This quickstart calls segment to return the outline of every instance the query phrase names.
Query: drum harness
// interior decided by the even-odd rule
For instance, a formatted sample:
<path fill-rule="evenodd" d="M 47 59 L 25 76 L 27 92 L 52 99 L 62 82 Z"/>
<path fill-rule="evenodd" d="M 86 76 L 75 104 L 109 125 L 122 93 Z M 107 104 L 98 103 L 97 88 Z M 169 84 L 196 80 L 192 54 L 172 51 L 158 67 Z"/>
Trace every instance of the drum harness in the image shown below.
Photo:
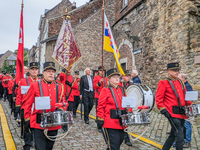
<path fill-rule="evenodd" d="M 114 99 L 117 110 L 117 114 L 119 118 L 120 125 L 122 126 L 122 130 L 123 128 L 121 115 L 123 115 L 123 113 L 120 109 L 119 111 L 119 107 L 114 93 L 113 89 L 111 85 L 109 85 L 109 88 L 112 94 L 113 98 Z M 149 126 L 149 124 L 145 130 L 144 130 L 142 134 L 137 137 L 138 138 L 133 139 L 131 135 L 131 131 L 129 126 L 123 130 L 125 131 L 123 132 L 127 132 L 129 137 L 132 141 L 136 141 L 137 140 L 148 130 Z M 122 91 L 123 96 L 125 96 L 125 92 L 124 88 L 123 88 L 119 86 L 119 87 Z"/>
<path fill-rule="evenodd" d="M 48 129 L 46 129 L 44 130 L 44 134 L 47 138 L 48 139 L 52 141 L 57 141 L 63 139 L 69 132 L 72 128 L 72 127 L 71 125 L 67 132 L 59 135 L 53 136 L 49 136 L 48 133 Z M 41 80 L 38 80 L 40 92 L 41 97 L 43 97 L 43 93 L 42 89 Z M 55 80 L 56 86 L 56 101 L 58 104 L 58 84 Z M 46 110 L 43 110 L 43 113 L 46 113 Z"/>

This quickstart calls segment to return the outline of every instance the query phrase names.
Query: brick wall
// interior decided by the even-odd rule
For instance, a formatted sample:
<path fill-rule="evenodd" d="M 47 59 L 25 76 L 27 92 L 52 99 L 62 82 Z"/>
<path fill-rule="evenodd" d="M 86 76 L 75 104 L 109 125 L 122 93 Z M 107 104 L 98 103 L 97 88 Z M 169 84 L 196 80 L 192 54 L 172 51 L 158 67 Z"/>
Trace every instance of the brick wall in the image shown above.
<path fill-rule="evenodd" d="M 116 0 L 115 15 L 115 21 L 117 21 L 122 17 L 129 11 L 137 4 L 141 1 L 143 0 L 128 0 L 128 5 L 125 7 L 123 7 L 123 1 L 125 0 Z"/>

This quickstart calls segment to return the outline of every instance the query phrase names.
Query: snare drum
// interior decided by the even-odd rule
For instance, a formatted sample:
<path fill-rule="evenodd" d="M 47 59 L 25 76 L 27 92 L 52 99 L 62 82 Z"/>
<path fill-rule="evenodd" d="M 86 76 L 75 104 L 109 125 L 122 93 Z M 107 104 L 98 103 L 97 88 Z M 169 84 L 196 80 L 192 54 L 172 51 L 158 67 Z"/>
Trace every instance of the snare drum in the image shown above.
<path fill-rule="evenodd" d="M 134 97 L 136 100 L 136 107 L 132 109 L 134 113 L 137 112 L 147 112 L 147 113 L 151 111 L 153 109 L 155 101 L 155 97 L 151 89 L 152 88 L 150 88 L 146 85 L 131 85 L 127 88 L 126 92 L 127 90 L 127 96 L 130 97 Z M 146 109 L 138 109 L 138 106 L 147 106 L 150 108 Z"/>
<path fill-rule="evenodd" d="M 42 120 L 40 126 L 43 127 L 47 127 L 58 126 L 66 124 L 70 124 L 74 122 L 73 120 L 72 113 L 73 112 L 67 111 L 55 111 L 53 112 L 43 113 Z"/>
<path fill-rule="evenodd" d="M 137 112 L 135 113 L 131 113 L 125 114 L 121 116 L 122 120 L 122 124 L 123 126 L 136 125 L 143 125 L 141 124 L 145 125 L 150 124 L 150 118 L 149 113 L 143 113 Z"/>
<path fill-rule="evenodd" d="M 200 115 L 200 104 L 193 104 L 195 105 L 186 106 L 185 109 L 185 113 L 187 116 L 191 116 Z"/>

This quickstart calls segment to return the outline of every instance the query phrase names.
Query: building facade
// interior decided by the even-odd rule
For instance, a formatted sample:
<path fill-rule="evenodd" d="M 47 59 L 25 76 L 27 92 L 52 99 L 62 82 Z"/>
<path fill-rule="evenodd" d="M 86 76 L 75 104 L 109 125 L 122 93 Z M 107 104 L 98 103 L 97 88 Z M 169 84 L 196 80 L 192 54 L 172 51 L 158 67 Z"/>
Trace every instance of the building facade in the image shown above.
<path fill-rule="evenodd" d="M 185 1 L 179 0 L 167 0 L 163 1 L 157 0 L 105 0 L 105 13 L 112 27 L 112 31 L 120 54 L 119 60 L 123 69 L 137 69 L 143 84 L 147 84 L 149 86 L 155 91 L 158 83 L 160 79 L 164 79 L 167 75 L 166 66 L 168 62 L 180 62 L 182 72 L 187 74 L 188 78 L 195 90 L 200 90 L 200 36 L 200 18 L 199 14 L 200 8 L 200 2 L 197 0 L 189 0 Z M 94 0 L 78 8 L 72 8 L 72 4 L 68 0 L 64 0 L 60 3 L 65 3 L 71 16 L 71 21 L 76 38 L 81 51 L 82 57 L 74 66 L 73 70 L 79 70 L 83 75 L 85 67 L 89 67 L 93 70 L 95 70 L 101 65 L 102 59 L 101 55 L 102 49 L 102 12 L 101 8 L 102 4 L 102 0 Z M 41 20 L 39 25 L 40 33 L 39 60 L 41 64 L 47 61 L 54 61 L 51 57 L 62 23 L 65 10 L 59 3 L 56 7 L 45 13 Z M 115 60 L 113 54 L 103 50 L 104 56 L 104 65 L 106 69 L 109 69 L 116 66 Z M 62 69 L 60 65 L 56 63 L 56 67 L 59 73 Z M 60 11 L 63 13 L 58 13 Z"/>

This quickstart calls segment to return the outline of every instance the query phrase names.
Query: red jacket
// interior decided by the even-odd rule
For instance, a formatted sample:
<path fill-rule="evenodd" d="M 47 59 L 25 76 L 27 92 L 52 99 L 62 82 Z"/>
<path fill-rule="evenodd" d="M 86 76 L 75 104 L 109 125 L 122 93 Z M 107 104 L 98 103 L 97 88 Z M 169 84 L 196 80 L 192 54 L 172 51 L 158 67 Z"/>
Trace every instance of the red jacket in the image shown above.
<path fill-rule="evenodd" d="M 157 104 L 157 106 L 160 111 L 166 108 L 167 110 L 170 114 L 173 117 L 181 119 L 186 119 L 187 117 L 186 115 L 182 114 L 174 114 L 172 110 L 173 105 L 174 106 L 178 106 L 178 101 L 176 96 L 168 80 L 160 80 L 158 84 L 158 85 L 156 93 L 155 100 Z M 183 88 L 186 90 L 185 86 L 183 87 L 182 88 L 181 81 L 177 80 L 173 81 L 174 80 L 171 80 L 176 90 L 180 100 L 181 106 L 186 106 L 185 95 Z M 187 101 L 187 105 L 191 105 L 191 102 L 189 101 Z M 183 84 L 184 86 L 184 83 Z"/>
<path fill-rule="evenodd" d="M 103 88 L 100 94 L 98 102 L 97 111 L 98 120 L 103 120 L 104 122 L 103 128 L 119 129 L 123 129 L 126 127 L 120 125 L 119 119 L 111 119 L 110 114 L 111 109 L 117 109 L 115 103 L 114 99 L 110 90 L 108 87 L 104 87 L 106 88 Z M 122 102 L 122 96 L 123 96 L 121 88 L 117 87 L 117 88 L 112 87 L 120 110 L 125 110 L 125 108 L 122 108 L 121 104 Z"/>
<path fill-rule="evenodd" d="M 31 111 L 32 106 L 35 102 L 35 97 L 41 97 L 39 86 L 39 83 L 37 82 L 33 82 L 35 83 L 32 83 L 28 91 L 26 99 L 24 111 L 24 115 L 25 121 L 29 120 L 30 118 L 30 127 L 33 128 L 42 129 L 44 130 L 44 128 L 41 128 L 40 125 L 36 121 L 37 118 L 37 114 L 41 114 L 44 112 L 41 110 L 35 110 L 35 104 L 34 106 L 32 114 Z M 49 84 L 44 80 L 42 80 L 41 83 L 43 92 L 43 96 L 50 96 L 51 102 L 51 108 L 50 110 L 46 110 L 47 114 L 49 112 L 53 112 L 57 109 L 55 108 L 56 100 L 56 85 L 54 81 L 51 82 L 51 84 Z M 64 93 L 64 90 L 62 84 L 58 84 L 58 95 L 59 102 L 63 102 L 63 98 L 68 107 L 68 104 L 66 100 L 63 91 Z M 54 127 L 49 127 L 46 129 L 51 130 L 57 130 L 61 128 L 61 126 L 56 126 Z"/>
<path fill-rule="evenodd" d="M 124 84 L 120 81 L 118 85 L 122 87 L 124 87 Z M 126 89 L 129 85 L 129 84 L 127 81 L 126 85 Z"/>
<path fill-rule="evenodd" d="M 72 91 L 70 95 L 68 99 L 68 101 L 70 101 L 74 102 L 74 93 L 73 95 L 74 91 L 73 93 L 74 88 L 76 91 L 78 88 L 78 86 L 75 82 L 74 84 L 73 77 L 70 75 L 66 77 L 66 74 L 62 72 L 61 71 L 59 78 L 60 76 L 60 82 L 63 84 L 64 88 L 64 95 L 67 96 L 68 96 L 70 92 L 71 88 L 72 88 Z M 70 85 L 66 85 L 66 80 L 68 80 L 71 84 L 72 82 L 72 87 L 68 86 Z M 66 86 L 67 88 L 67 95 L 66 94 Z"/>
<path fill-rule="evenodd" d="M 95 76 L 93 80 L 93 87 L 95 91 L 95 95 L 94 98 L 99 98 L 99 93 L 100 95 L 102 88 L 102 84 L 104 88 L 105 87 L 106 87 L 108 84 L 107 83 L 107 79 L 105 76 L 103 81 L 103 82 L 100 83 L 100 81 L 102 77 L 99 75 L 97 76 Z M 105 79 L 105 86 L 104 85 L 104 81 Z"/>
<path fill-rule="evenodd" d="M 8 83 L 11 78 L 10 76 L 3 76 L 2 81 L 2 85 L 5 89 L 6 88 L 8 87 Z"/>
<path fill-rule="evenodd" d="M 79 85 L 78 88 L 79 89 L 76 89 L 72 90 L 75 97 L 76 96 L 80 96 L 80 94 Z M 80 78 L 77 79 L 76 77 L 74 81 L 75 84 L 80 85 Z"/>
<path fill-rule="evenodd" d="M 12 88 L 13 90 L 15 80 L 11 79 L 8 83 L 8 94 L 12 94 Z"/>
<path fill-rule="evenodd" d="M 17 92 L 15 105 L 17 106 L 15 107 L 20 106 L 21 106 L 21 109 L 24 109 L 25 107 L 25 103 L 26 95 L 25 94 L 21 94 L 21 86 L 28 86 L 27 82 L 27 78 L 24 78 L 20 80 Z M 28 78 L 29 82 L 29 86 L 34 82 L 35 82 L 40 78 L 33 79 L 33 78 L 29 76 Z"/>
<path fill-rule="evenodd" d="M 3 75 L 0 75 L 0 81 L 2 81 Z"/>

